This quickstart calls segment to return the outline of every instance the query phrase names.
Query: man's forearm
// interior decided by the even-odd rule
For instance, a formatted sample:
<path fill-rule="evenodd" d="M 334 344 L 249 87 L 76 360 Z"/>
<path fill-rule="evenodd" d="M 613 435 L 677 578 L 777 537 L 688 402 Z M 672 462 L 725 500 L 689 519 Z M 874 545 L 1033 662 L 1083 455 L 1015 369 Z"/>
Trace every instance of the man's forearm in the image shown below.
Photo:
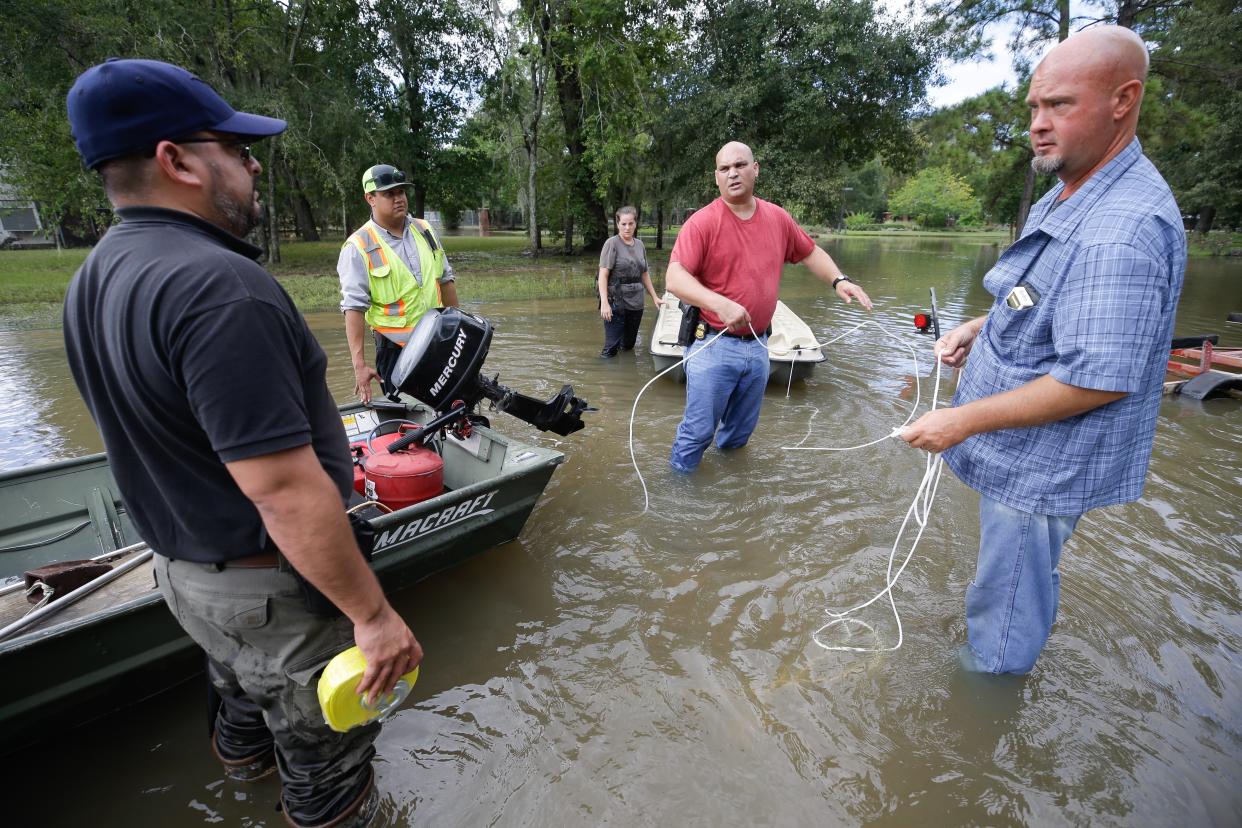
<path fill-rule="evenodd" d="M 315 586 L 355 623 L 365 623 L 383 610 L 387 604 L 380 585 L 359 551 L 345 514 L 340 493 L 320 465 L 314 452 L 309 446 L 227 464 L 243 492 L 255 505 L 269 534 L 283 555 L 303 577 Z"/>
<path fill-rule="evenodd" d="M 1065 384 L 1050 375 L 1046 375 L 1012 390 L 980 399 L 951 410 L 957 413 L 969 435 L 1011 428 L 1029 427 L 1057 421 L 1081 414 L 1126 396 L 1125 392 L 1102 391 Z"/>
<path fill-rule="evenodd" d="M 355 369 L 365 366 L 365 349 L 366 323 L 364 315 L 360 310 L 344 310 L 347 341 L 352 363 Z"/>
<path fill-rule="evenodd" d="M 944 451 L 977 434 L 1012 428 L 1030 427 L 1065 419 L 1094 409 L 1123 397 L 1126 393 L 1093 390 L 1065 384 L 1048 374 L 1012 390 L 983 398 L 958 407 L 937 409 L 928 412 L 911 425 L 900 430 L 899 436 L 913 446 L 933 452 Z"/>
<path fill-rule="evenodd" d="M 440 285 L 440 296 L 443 307 L 459 307 L 459 300 L 455 280 L 451 280 Z"/>

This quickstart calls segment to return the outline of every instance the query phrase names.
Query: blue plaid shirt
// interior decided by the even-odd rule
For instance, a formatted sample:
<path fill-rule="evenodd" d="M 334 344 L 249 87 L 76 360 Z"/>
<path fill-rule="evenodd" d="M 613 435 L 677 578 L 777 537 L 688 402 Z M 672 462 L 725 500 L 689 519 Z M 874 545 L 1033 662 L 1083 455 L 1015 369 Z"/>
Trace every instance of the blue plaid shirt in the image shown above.
<path fill-rule="evenodd" d="M 1068 199 L 1056 204 L 1064 185 L 1059 183 L 1032 208 L 1024 233 L 1000 258 L 984 279 L 984 286 L 997 298 L 973 346 L 953 401 L 957 405 L 1010 390 L 1048 374 L 1062 383 L 1095 390 L 1126 392 L 1125 397 L 1080 415 L 1034 427 L 1006 429 L 974 436 L 944 453 L 945 460 L 964 483 L 992 498 L 1021 511 L 1059 515 L 1079 514 L 1096 507 L 1136 500 L 1141 494 L 1150 456 L 1176 309 L 1186 265 L 1186 241 L 1179 210 L 1165 181 L 1143 154 L 1137 138 Z M 1023 311 L 1009 307 L 1004 300 L 1018 284 L 1034 289 L 1039 301 Z"/>

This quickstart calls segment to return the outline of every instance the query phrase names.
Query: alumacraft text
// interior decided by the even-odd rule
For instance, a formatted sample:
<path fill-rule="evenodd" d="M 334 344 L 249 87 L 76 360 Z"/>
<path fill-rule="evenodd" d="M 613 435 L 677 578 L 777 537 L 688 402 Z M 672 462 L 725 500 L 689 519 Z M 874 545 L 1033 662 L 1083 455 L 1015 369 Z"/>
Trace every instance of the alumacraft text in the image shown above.
<path fill-rule="evenodd" d="M 449 506 L 406 524 L 383 531 L 377 536 L 374 548 L 377 552 L 386 548 L 445 528 L 475 516 L 491 513 L 493 510 L 488 507 L 498 490 L 492 490 L 473 499 Z"/>

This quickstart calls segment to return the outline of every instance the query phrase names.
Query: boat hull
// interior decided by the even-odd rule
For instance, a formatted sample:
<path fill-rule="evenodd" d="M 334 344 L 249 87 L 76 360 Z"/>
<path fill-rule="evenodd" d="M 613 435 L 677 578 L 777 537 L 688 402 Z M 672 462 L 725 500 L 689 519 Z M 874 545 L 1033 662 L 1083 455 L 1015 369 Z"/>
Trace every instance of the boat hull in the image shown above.
<path fill-rule="evenodd" d="M 786 386 L 792 382 L 804 381 L 812 375 L 816 366 L 826 359 L 821 348 L 817 347 L 810 329 L 783 302 L 779 302 L 773 318 L 772 333 L 769 337 L 769 383 Z M 682 317 L 676 298 L 667 292 L 662 301 L 655 325 L 650 338 L 650 350 L 657 373 L 672 368 L 666 376 L 683 385 L 686 380 L 684 368 L 680 363 L 684 356 L 685 348 L 676 344 Z"/>
<path fill-rule="evenodd" d="M 129 598 L 109 606 L 102 590 L 79 603 L 105 606 L 76 611 L 76 617 L 56 619 L 0 643 L 0 755 L 69 727 L 107 714 L 175 684 L 202 669 L 202 654 L 172 617 L 153 582 L 149 563 L 126 575 Z M 517 538 L 563 455 L 555 451 L 510 440 L 488 429 L 478 428 L 469 442 L 447 441 L 444 446 L 447 491 L 434 498 L 371 520 L 377 532 L 373 566 L 387 592 L 400 589 L 493 547 Z M 0 491 L 16 492 L 24 483 L 43 498 L 83 482 L 89 486 L 111 478 L 103 455 L 0 476 Z M 11 563 L 0 558 L 0 576 L 15 574 Z M 65 559 L 63 543 L 49 561 Z M 29 554 L 15 565 L 29 569 Z M 26 499 L 40 507 L 47 501 Z M 79 551 L 68 557 L 91 557 Z M 18 545 L 3 539 L 0 546 Z"/>

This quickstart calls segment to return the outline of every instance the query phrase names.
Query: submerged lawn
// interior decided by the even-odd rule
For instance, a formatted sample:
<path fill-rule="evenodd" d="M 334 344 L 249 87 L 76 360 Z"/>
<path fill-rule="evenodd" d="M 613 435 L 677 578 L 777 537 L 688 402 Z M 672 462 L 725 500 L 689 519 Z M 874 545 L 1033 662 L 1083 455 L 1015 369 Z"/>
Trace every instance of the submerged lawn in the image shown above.
<path fill-rule="evenodd" d="M 489 236 L 445 236 L 442 240 L 458 279 L 459 297 L 464 301 L 594 295 L 598 260 L 595 254 L 564 256 L 547 250 L 534 259 L 526 251 L 526 237 L 519 233 L 502 233 Z M 68 283 L 89 252 L 85 249 L 0 251 L 0 329 L 54 327 L 60 324 L 61 308 Z M 335 310 L 339 303 L 339 287 L 335 270 L 341 242 L 328 241 L 311 243 L 287 242 L 281 245 L 281 263 L 270 267 L 303 312 Z M 651 262 L 662 270 L 675 235 L 666 232 L 664 251 L 654 250 L 654 234 L 642 234 Z"/>

